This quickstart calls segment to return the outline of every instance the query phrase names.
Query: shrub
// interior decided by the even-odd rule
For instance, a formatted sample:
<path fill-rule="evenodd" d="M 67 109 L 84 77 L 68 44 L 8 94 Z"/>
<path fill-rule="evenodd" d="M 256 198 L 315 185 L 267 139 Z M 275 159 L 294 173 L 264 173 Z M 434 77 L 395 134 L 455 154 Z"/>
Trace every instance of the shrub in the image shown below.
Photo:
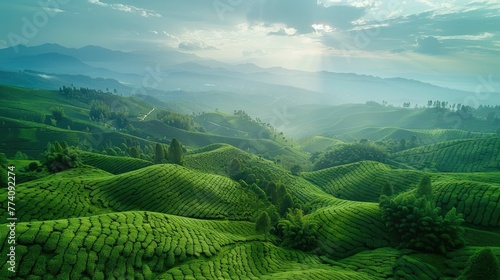
<path fill-rule="evenodd" d="M 484 248 L 469 258 L 467 265 L 462 274 L 458 279 L 463 280 L 481 280 L 485 279 L 496 280 L 500 280 L 500 266 L 498 260 L 493 251 L 489 248 Z"/>
<path fill-rule="evenodd" d="M 78 167 L 81 163 L 79 159 L 78 152 L 74 147 L 63 149 L 61 145 L 57 141 L 48 147 L 47 151 L 45 151 L 42 157 L 42 164 L 46 166 L 50 172 L 54 173 L 66 170 L 72 168 Z"/>
<path fill-rule="evenodd" d="M 287 214 L 286 219 L 279 221 L 278 226 L 279 232 L 282 236 L 282 245 L 285 247 L 291 247 L 296 249 L 308 251 L 314 249 L 317 243 L 318 229 L 318 224 L 312 221 L 304 219 L 303 212 L 301 209 L 292 208 Z"/>
<path fill-rule="evenodd" d="M 256 222 L 256 232 L 261 234 L 265 234 L 265 239 L 267 240 L 270 228 L 271 228 L 271 220 L 269 215 L 266 211 L 262 211 L 258 218 Z"/>
<path fill-rule="evenodd" d="M 340 145 L 332 150 L 321 154 L 317 157 L 315 163 L 314 168 L 317 170 L 326 168 L 345 164 L 352 163 L 364 160 L 372 160 L 376 161 L 383 162 L 387 159 L 388 153 L 382 147 L 367 141 L 363 142 L 343 145 Z"/>
<path fill-rule="evenodd" d="M 455 207 L 448 211 L 444 217 L 439 214 L 441 210 L 424 197 L 418 198 L 414 195 L 406 196 L 402 194 L 394 198 L 390 198 L 386 196 L 381 196 L 380 206 L 383 219 L 391 232 L 395 232 L 398 236 L 402 247 L 423 251 L 440 253 L 444 254 L 451 250 L 464 246 L 463 234 L 464 230 L 460 225 L 464 220 L 462 214 L 457 214 Z"/>

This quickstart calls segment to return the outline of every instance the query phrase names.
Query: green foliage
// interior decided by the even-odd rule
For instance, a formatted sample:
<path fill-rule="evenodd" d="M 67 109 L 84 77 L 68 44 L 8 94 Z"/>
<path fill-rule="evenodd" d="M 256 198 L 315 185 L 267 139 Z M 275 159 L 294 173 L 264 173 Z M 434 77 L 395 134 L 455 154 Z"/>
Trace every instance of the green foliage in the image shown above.
<path fill-rule="evenodd" d="M 29 170 L 32 171 L 36 171 L 39 167 L 38 163 L 36 162 L 31 162 L 28 167 Z"/>
<path fill-rule="evenodd" d="M 228 170 L 228 173 L 231 178 L 235 180 L 237 180 L 241 179 L 243 165 L 240 159 L 236 158 L 233 158 L 230 163 Z"/>
<path fill-rule="evenodd" d="M 423 177 L 419 184 L 417 188 L 416 195 L 418 198 L 423 197 L 427 198 L 428 199 L 432 199 L 432 189 L 431 180 L 430 176 L 427 175 Z"/>
<path fill-rule="evenodd" d="M 269 215 L 266 211 L 262 211 L 258 218 L 256 222 L 256 229 L 255 227 L 256 232 L 261 234 L 265 234 L 265 238 L 267 241 L 268 234 L 271 227 L 271 220 Z"/>
<path fill-rule="evenodd" d="M 175 112 L 170 111 L 160 110 L 157 114 L 157 119 L 168 125 L 185 130 L 191 130 L 194 125 L 194 122 L 191 117 L 187 115 L 183 115 Z"/>
<path fill-rule="evenodd" d="M 154 159 L 155 163 L 164 163 L 166 158 L 166 155 L 162 144 L 158 143 L 156 143 L 155 148 L 155 154 Z"/>
<path fill-rule="evenodd" d="M 394 195 L 394 189 L 392 183 L 391 183 L 388 181 L 383 185 L 381 191 L 381 195 L 384 195 L 390 197 Z"/>
<path fill-rule="evenodd" d="M 300 173 L 302 172 L 302 167 L 299 165 L 293 165 L 291 168 L 291 172 L 292 174 L 297 176 L 301 174 Z"/>
<path fill-rule="evenodd" d="M 55 173 L 66 170 L 71 168 L 75 168 L 82 164 L 79 158 L 79 153 L 77 149 L 73 147 L 69 147 L 65 149 L 63 149 L 59 142 L 55 141 L 51 146 L 50 143 L 48 149 L 44 152 L 42 160 L 42 164 L 46 166 L 50 173 Z"/>
<path fill-rule="evenodd" d="M 500 265 L 498 260 L 496 256 L 493 251 L 489 248 L 484 248 L 469 258 L 467 265 L 462 274 L 458 279 L 463 280 L 482 280 L 486 279 L 493 280 L 500 280 Z"/>
<path fill-rule="evenodd" d="M 54 106 L 49 109 L 51 112 L 53 119 L 56 119 L 54 120 L 58 121 L 63 119 L 65 115 L 64 112 L 64 108 L 59 106 Z"/>
<path fill-rule="evenodd" d="M 169 162 L 175 164 L 182 165 L 184 156 L 183 153 L 183 149 L 181 144 L 178 140 L 174 138 L 171 143 L 169 147 L 168 154 Z"/>
<path fill-rule="evenodd" d="M 89 115 L 91 119 L 92 120 L 96 121 L 108 118 L 111 114 L 111 110 L 107 104 L 100 100 L 93 100 L 90 104 L 90 108 Z"/>
<path fill-rule="evenodd" d="M 0 153 L 0 166 L 6 167 L 8 164 L 8 160 L 5 154 L 6 153 Z"/>
<path fill-rule="evenodd" d="M 301 209 L 293 208 L 286 214 L 286 219 L 280 220 L 278 224 L 279 232 L 282 236 L 282 246 L 289 247 L 306 251 L 310 251 L 316 247 L 318 234 L 318 224 L 314 221 L 305 219 L 303 215 L 303 211 Z"/>
<path fill-rule="evenodd" d="M 400 240 L 402 247 L 416 249 L 416 250 L 446 254 L 447 252 L 464 246 L 463 234 L 464 230 L 460 225 L 464 221 L 461 214 L 457 214 L 455 208 L 449 210 L 443 218 L 440 214 L 441 209 L 423 197 L 418 198 L 414 195 L 409 195 L 401 194 L 394 198 L 390 198 L 386 196 L 381 196 L 380 206 L 383 220 L 390 231 L 395 233 Z"/>
<path fill-rule="evenodd" d="M 280 209 L 279 213 L 283 216 L 286 214 L 289 209 L 294 207 L 293 199 L 289 193 L 286 193 L 281 200 L 279 205 Z"/>
<path fill-rule="evenodd" d="M 20 151 L 17 151 L 15 154 L 13 159 L 16 160 L 27 160 L 29 159 L 28 155 Z"/>
<path fill-rule="evenodd" d="M 387 159 L 388 153 L 381 147 L 377 145 L 367 141 L 362 141 L 364 142 L 341 145 L 337 146 L 331 150 L 323 153 L 318 156 L 314 164 L 314 168 L 317 170 L 326 168 L 345 164 L 352 163 L 364 160 L 372 160 L 376 161 L 383 162 Z"/>
<path fill-rule="evenodd" d="M 134 158 L 138 158 L 140 157 L 140 153 L 138 148 L 135 146 L 131 146 L 133 147 L 130 147 L 129 151 L 129 155 Z"/>

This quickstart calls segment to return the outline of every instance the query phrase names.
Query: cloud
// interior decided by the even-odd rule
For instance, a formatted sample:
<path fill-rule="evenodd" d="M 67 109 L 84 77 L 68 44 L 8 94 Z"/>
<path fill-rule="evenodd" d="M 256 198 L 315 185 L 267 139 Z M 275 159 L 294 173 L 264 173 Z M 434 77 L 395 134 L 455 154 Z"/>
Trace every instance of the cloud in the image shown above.
<path fill-rule="evenodd" d="M 253 56 L 258 55 L 256 56 L 265 55 L 267 52 L 261 49 L 256 49 L 254 50 L 248 50 L 242 51 L 242 55 L 246 57 Z"/>
<path fill-rule="evenodd" d="M 443 49 L 442 45 L 438 39 L 434 37 L 430 36 L 424 36 L 417 39 L 417 44 L 416 51 L 420 53 L 426 54 L 430 54 L 434 55 L 443 53 Z"/>
<path fill-rule="evenodd" d="M 192 51 L 207 50 L 217 50 L 217 48 L 210 46 L 205 43 L 201 41 L 184 41 L 179 43 L 178 48 L 184 50 Z"/>
<path fill-rule="evenodd" d="M 87 0 L 89 3 L 100 6 L 105 7 L 111 8 L 111 9 L 128 13 L 135 14 L 139 15 L 143 17 L 161 17 L 161 15 L 155 11 L 137 7 L 132 5 L 127 5 L 118 3 L 116 4 L 110 4 L 103 2 L 99 0 Z"/>
<path fill-rule="evenodd" d="M 49 13 L 62 13 L 66 11 L 63 10 L 58 8 L 54 8 L 44 7 L 43 9 Z"/>
<path fill-rule="evenodd" d="M 277 31 L 273 31 L 268 33 L 267 35 L 270 36 L 291 36 L 296 34 L 297 30 L 293 28 L 279 28 Z"/>
<path fill-rule="evenodd" d="M 343 5 L 335 5 L 327 6 L 319 4 L 316 0 L 308 0 L 296 1 L 291 4 L 289 0 L 276 0 L 270 1 L 260 2 L 260 5 L 254 5 L 252 9 L 247 13 L 247 19 L 252 24 L 264 23 L 269 25 L 276 24 L 283 24 L 290 28 L 296 29 L 298 34 L 305 34 L 315 32 L 313 25 L 318 24 L 327 25 L 333 28 L 348 29 L 352 26 L 352 22 L 358 19 L 365 14 L 365 8 Z"/>

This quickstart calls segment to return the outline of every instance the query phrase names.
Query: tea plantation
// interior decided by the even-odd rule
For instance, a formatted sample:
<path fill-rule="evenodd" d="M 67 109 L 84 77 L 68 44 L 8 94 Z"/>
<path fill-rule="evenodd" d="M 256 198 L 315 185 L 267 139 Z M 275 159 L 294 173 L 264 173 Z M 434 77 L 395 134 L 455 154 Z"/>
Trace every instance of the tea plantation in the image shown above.
<path fill-rule="evenodd" d="M 90 101 L 85 95 L 62 96 L 61 93 L 0 86 L 0 102 L 11 102 L 12 106 L 4 106 L 0 119 L 0 131 L 3 137 L 0 154 L 0 179 L 4 190 L 15 188 L 15 197 L 7 191 L 0 191 L 0 279 L 339 279 L 353 280 L 386 279 L 452 279 L 469 276 L 487 263 L 493 272 L 500 257 L 500 138 L 490 131 L 475 132 L 437 127 L 428 130 L 404 124 L 426 114 L 426 109 L 402 110 L 382 106 L 344 105 L 328 113 L 343 121 L 336 134 L 325 125 L 315 124 L 325 135 L 311 135 L 297 142 L 270 125 L 236 110 L 233 115 L 220 112 L 187 114 L 162 112 L 163 119 L 139 118 L 156 106 L 133 98 L 115 96 L 110 93 L 95 93 Z M 339 153 L 344 148 L 365 145 L 383 152 L 384 157 L 366 159 L 353 148 L 350 154 Z M 344 118 L 357 115 L 382 116 L 387 127 L 364 127 L 354 118 Z M 105 108 L 118 103 L 128 111 L 119 122 L 113 107 L 97 116 L 91 114 L 91 103 Z M 345 158 L 326 161 L 334 164 L 318 169 L 315 160 L 333 150 Z M 47 106 L 64 107 L 64 117 L 55 119 L 60 109 L 48 110 Z M 12 213 L 15 207 L 16 231 L 10 231 Z M 14 180 L 9 172 L 10 165 L 16 165 Z M 15 260 L 13 269 L 10 254 L 15 245 Z M 30 103 L 37 102 L 41 105 L 32 110 Z M 14 233 L 15 244 L 9 242 Z"/>

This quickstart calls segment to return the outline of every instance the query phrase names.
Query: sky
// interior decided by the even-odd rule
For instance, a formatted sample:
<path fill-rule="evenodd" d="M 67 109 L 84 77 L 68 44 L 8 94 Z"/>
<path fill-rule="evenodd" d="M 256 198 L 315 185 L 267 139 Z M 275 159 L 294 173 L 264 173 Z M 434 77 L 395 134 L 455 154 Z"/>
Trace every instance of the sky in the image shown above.
<path fill-rule="evenodd" d="M 141 1 L 121 0 L 4 0 L 0 5 L 0 49 L 19 44 L 31 46 L 47 43 L 57 43 L 67 47 L 82 47 L 88 45 L 96 45 L 112 49 L 126 51 L 168 48 L 226 62 L 242 63 L 251 62 L 263 67 L 280 67 L 311 71 L 322 70 L 365 74 L 383 77 L 403 77 L 471 91 L 496 87 L 500 84 L 500 0 L 479 1 L 461 0 L 432 1 L 428 0 L 401 1 L 391 0 L 182 0 L 145 0 Z M 494 90 L 500 92 L 500 87 Z"/>

